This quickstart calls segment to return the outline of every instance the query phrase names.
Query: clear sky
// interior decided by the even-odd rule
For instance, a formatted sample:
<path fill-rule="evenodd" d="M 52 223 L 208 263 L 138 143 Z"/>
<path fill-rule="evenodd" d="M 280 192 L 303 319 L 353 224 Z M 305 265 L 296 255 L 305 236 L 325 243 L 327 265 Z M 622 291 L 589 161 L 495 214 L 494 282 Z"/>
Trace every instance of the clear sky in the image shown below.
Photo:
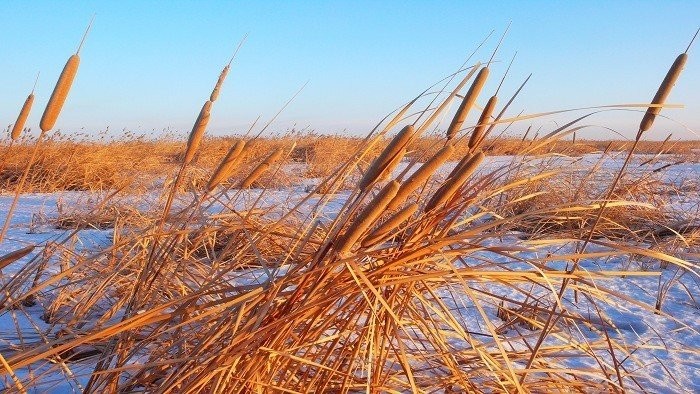
<path fill-rule="evenodd" d="M 244 131 L 258 115 L 267 120 L 307 80 L 308 85 L 273 126 L 272 131 L 308 127 L 319 132 L 364 134 L 383 116 L 462 64 L 465 58 L 492 29 L 497 29 L 477 58 L 486 61 L 504 28 L 512 19 L 512 26 L 497 58 L 487 90 L 492 92 L 515 50 L 519 52 L 500 96 L 510 95 L 530 72 L 534 76 L 510 111 L 530 113 L 583 106 L 649 101 L 675 57 L 684 50 L 700 23 L 700 1 L 403 1 L 48 1 L 2 0 L 0 6 L 0 121 L 3 128 L 13 122 L 39 71 L 35 108 L 29 122 L 34 130 L 64 62 L 75 49 L 91 15 L 97 13 L 93 28 L 81 54 L 81 68 L 56 127 L 65 130 L 132 130 L 150 133 L 167 128 L 187 132 L 242 35 L 249 33 L 213 111 L 210 129 L 215 134 Z M 684 109 L 663 112 L 697 132 L 700 128 L 700 42 L 691 50 L 688 64 L 668 102 L 685 104 Z M 635 135 L 640 113 L 616 113 L 599 116 L 588 122 L 613 127 L 628 137 Z M 657 122 L 652 137 L 662 139 L 670 132 L 679 137 L 700 138 L 669 121 Z M 533 122 L 550 128 L 564 117 Z M 607 137 L 603 129 L 594 129 L 591 137 Z M 517 133 L 529 125 L 525 123 L 513 129 Z"/>

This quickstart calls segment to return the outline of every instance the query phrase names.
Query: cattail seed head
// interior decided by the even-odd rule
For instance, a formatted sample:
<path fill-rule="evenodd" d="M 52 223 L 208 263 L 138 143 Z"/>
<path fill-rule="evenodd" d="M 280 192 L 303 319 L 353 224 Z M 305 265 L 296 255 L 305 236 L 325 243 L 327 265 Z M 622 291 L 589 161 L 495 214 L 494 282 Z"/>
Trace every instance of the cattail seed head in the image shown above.
<path fill-rule="evenodd" d="M 34 94 L 32 93 L 27 97 L 15 123 L 13 126 L 11 133 L 11 138 L 13 141 L 18 139 L 20 136 L 32 107 L 34 99 Z"/>
<path fill-rule="evenodd" d="M 468 179 L 477 168 L 484 158 L 484 154 L 482 152 L 478 152 L 471 157 L 452 177 L 448 178 L 445 182 L 435 193 L 425 206 L 424 212 L 428 212 L 445 203 L 451 199 L 460 188 Z"/>
<path fill-rule="evenodd" d="M 200 145 L 207 127 L 210 117 L 210 113 L 212 105 L 212 101 L 206 101 L 199 113 L 189 137 L 184 158 L 184 163 L 189 164 L 194 157 L 199 146 Z"/>
<path fill-rule="evenodd" d="M 379 179 L 381 175 L 385 173 L 386 168 L 392 163 L 413 138 L 415 131 L 413 125 L 407 125 L 396 135 L 382 152 L 371 164 L 358 185 L 360 190 L 365 190 Z"/>
<path fill-rule="evenodd" d="M 53 128 L 62 108 L 64 104 L 78 70 L 80 59 L 78 55 L 74 53 L 68 60 L 62 71 L 52 93 L 42 116 L 40 123 L 40 129 L 45 132 Z"/>
<path fill-rule="evenodd" d="M 239 164 L 243 157 L 242 153 L 245 146 L 245 140 L 239 140 L 231 147 L 213 174 L 207 185 L 207 190 L 211 191 L 212 190 L 223 181 L 229 178 L 237 165 Z"/>
<path fill-rule="evenodd" d="M 462 168 L 472 159 L 473 155 L 474 154 L 468 153 L 455 165 L 455 166 L 449 174 L 448 173 L 447 179 L 453 178 L 460 170 Z"/>
<path fill-rule="evenodd" d="M 427 181 L 438 168 L 454 153 L 455 149 L 452 144 L 448 144 L 439 151 L 411 175 L 407 180 L 403 182 L 397 194 L 387 206 L 387 210 L 393 210 L 399 207 L 406 199 L 409 195 Z"/>
<path fill-rule="evenodd" d="M 489 67 L 483 67 L 479 72 L 463 99 L 447 131 L 447 140 L 452 139 L 461 128 L 464 122 L 481 91 L 489 75 Z"/>
<path fill-rule="evenodd" d="M 496 96 L 492 96 L 487 103 L 482 112 L 478 122 L 470 137 L 468 145 L 469 149 L 472 150 L 479 146 L 483 140 L 486 127 L 485 127 L 490 121 L 491 116 L 495 108 L 495 106 L 498 100 Z"/>
<path fill-rule="evenodd" d="M 387 205 L 396 194 L 400 186 L 399 181 L 393 180 L 386 185 L 358 215 L 349 227 L 345 234 L 339 238 L 336 244 L 336 249 L 341 254 L 349 252 L 353 246 L 362 234 L 373 225 L 376 220 L 384 211 Z"/>
<path fill-rule="evenodd" d="M 688 57 L 687 53 L 682 53 L 677 57 L 664 78 L 651 103 L 652 104 L 664 104 L 684 67 Z M 656 117 L 661 112 L 661 107 L 650 107 L 647 110 L 640 124 L 637 138 L 641 137 L 641 133 L 648 130 L 652 125 Z"/>
<path fill-rule="evenodd" d="M 271 154 L 252 171 L 241 183 L 240 188 L 249 188 L 264 172 L 268 170 L 271 165 L 278 161 L 282 156 L 284 152 L 284 148 L 280 148 L 279 148 Z"/>
<path fill-rule="evenodd" d="M 375 244 L 384 239 L 391 232 L 402 224 L 414 214 L 419 207 L 417 203 L 413 203 L 408 205 L 396 213 L 379 226 L 362 240 L 361 244 L 364 248 Z"/>
<path fill-rule="evenodd" d="M 214 102 L 215 101 L 216 101 L 219 95 L 222 85 L 226 78 L 230 69 L 230 66 L 226 65 L 221 72 L 216 84 L 210 96 L 210 101 Z"/>
<path fill-rule="evenodd" d="M 384 169 L 382 173 L 378 175 L 376 182 L 383 182 L 389 180 L 392 176 L 394 171 L 403 159 L 407 152 L 407 147 L 403 147 L 399 152 L 388 164 Z"/>

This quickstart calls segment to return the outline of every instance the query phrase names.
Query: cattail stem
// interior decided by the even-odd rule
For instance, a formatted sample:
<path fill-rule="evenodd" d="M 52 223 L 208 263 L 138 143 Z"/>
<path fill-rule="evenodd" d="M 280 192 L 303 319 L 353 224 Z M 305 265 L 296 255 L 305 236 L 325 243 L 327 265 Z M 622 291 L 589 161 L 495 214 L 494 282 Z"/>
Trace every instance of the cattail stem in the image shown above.
<path fill-rule="evenodd" d="M 20 195 L 22 193 L 24 186 L 32 165 L 34 164 L 35 159 L 44 139 L 45 132 L 42 131 L 39 136 L 32 151 L 32 153 L 19 182 L 16 187 L 14 197 L 6 216 L 5 222 L 0 233 L 0 243 L 2 242 L 9 228 L 10 223 Z"/>

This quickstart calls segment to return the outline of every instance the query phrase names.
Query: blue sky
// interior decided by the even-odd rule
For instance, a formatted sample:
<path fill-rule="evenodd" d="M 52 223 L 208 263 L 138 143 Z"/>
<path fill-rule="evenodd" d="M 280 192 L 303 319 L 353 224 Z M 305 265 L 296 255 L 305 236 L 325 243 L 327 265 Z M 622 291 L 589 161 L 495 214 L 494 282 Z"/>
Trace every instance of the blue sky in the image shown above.
<path fill-rule="evenodd" d="M 258 115 L 267 120 L 307 80 L 308 85 L 273 126 L 271 131 L 308 127 L 319 132 L 365 134 L 381 117 L 461 65 L 465 58 L 493 28 L 497 31 L 477 57 L 486 60 L 509 21 L 513 23 L 493 68 L 486 94 L 492 92 L 515 50 L 518 55 L 500 96 L 509 96 L 530 72 L 534 76 L 510 111 L 529 113 L 584 106 L 649 101 L 674 58 L 683 51 L 700 23 L 700 1 L 473 2 L 461 1 L 250 1 L 109 1 L 0 1 L 0 87 L 0 121 L 3 127 L 13 123 L 38 71 L 42 71 L 30 124 L 35 130 L 43 108 L 66 59 L 74 51 L 92 14 L 97 13 L 92 31 L 82 51 L 80 69 L 73 88 L 56 127 L 67 131 L 132 130 L 150 133 L 167 128 L 187 132 L 221 71 L 243 34 L 249 34 L 214 109 L 209 130 L 217 135 L 243 131 Z M 686 109 L 663 112 L 694 130 L 700 130 L 700 44 L 696 45 L 669 102 L 685 104 Z M 590 122 L 613 127 L 627 137 L 634 136 L 641 114 L 624 112 L 599 115 Z M 659 121 L 650 137 L 662 140 L 669 132 L 683 138 L 700 138 L 669 121 Z M 566 117 L 533 120 L 535 127 L 551 128 Z M 591 137 L 606 137 L 610 133 L 598 128 L 589 131 Z M 516 135 L 531 123 L 524 123 L 512 129 Z"/>

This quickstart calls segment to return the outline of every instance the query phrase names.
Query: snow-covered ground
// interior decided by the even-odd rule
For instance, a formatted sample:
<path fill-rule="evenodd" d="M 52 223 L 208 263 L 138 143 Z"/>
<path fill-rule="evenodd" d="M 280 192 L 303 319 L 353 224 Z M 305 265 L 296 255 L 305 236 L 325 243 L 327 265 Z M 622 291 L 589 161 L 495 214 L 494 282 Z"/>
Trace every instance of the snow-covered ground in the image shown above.
<path fill-rule="evenodd" d="M 611 333 L 619 341 L 643 346 L 634 356 L 644 365 L 623 365 L 630 370 L 641 367 L 650 392 L 700 392 L 700 279 L 692 273 L 673 267 L 661 270 L 661 276 L 617 277 L 601 281 L 600 285 L 615 292 L 623 294 L 633 300 L 654 306 L 660 286 L 669 285 L 662 308 L 666 315 L 650 313 L 632 303 L 606 304 L 603 312 L 617 329 Z M 90 205 L 99 197 L 88 193 L 66 192 L 49 194 L 28 194 L 21 196 L 7 234 L 0 247 L 0 256 L 29 245 L 38 246 L 32 253 L 2 269 L 2 282 L 14 275 L 31 258 L 52 242 L 61 241 L 70 235 L 70 230 L 57 229 L 53 224 L 60 210 L 78 209 L 83 205 Z M 664 158 L 639 166 L 648 158 L 637 156 L 630 167 L 634 171 L 661 169 L 658 175 L 672 192 L 670 209 L 682 216 L 697 219 L 700 215 L 700 169 L 699 161 L 674 164 L 673 158 Z M 20 311 L 7 311 L 0 316 L 0 353 L 9 352 L 22 341 L 37 341 L 36 334 L 49 328 L 41 319 L 42 308 L 37 305 L 25 309 L 29 316 Z M 600 155 L 586 155 L 578 158 L 557 157 L 540 159 L 556 167 L 564 168 L 600 166 L 610 174 L 622 164 L 623 155 L 601 161 Z M 100 248 L 111 243 L 113 229 L 87 229 L 79 232 L 74 238 L 79 248 Z M 272 204 L 292 204 L 304 196 L 315 180 L 306 180 L 301 184 L 287 189 L 270 191 L 264 198 Z M 613 270 L 640 269 L 640 263 L 624 258 L 582 260 L 581 269 L 592 270 L 600 269 Z M 41 378 L 45 383 L 37 392 L 46 391 L 61 392 L 80 391 L 80 387 L 62 381 L 62 374 L 50 374 Z M 517 157 L 489 157 L 480 171 L 490 171 L 519 162 Z M 4 193 L 0 198 L 0 217 L 5 217 L 13 197 Z M 329 219 L 347 194 L 340 193 L 335 203 L 326 205 L 326 214 Z M 84 365 L 79 368 L 71 368 L 74 374 L 86 374 L 76 380 L 85 383 L 92 366 Z M 478 313 L 474 308 L 455 305 L 466 320 L 479 321 L 469 317 Z M 257 198 L 259 191 L 250 191 L 237 203 L 243 206 Z M 30 373 L 39 376 L 43 368 L 39 365 L 31 370 L 14 371 L 20 379 Z M 700 265 L 700 255 L 689 253 L 682 256 L 689 264 Z M 134 205 L 145 207 L 158 197 L 150 196 L 145 198 L 135 198 Z M 591 310 L 588 302 L 583 298 L 577 306 L 567 305 L 583 313 Z M 576 360 L 570 360 L 568 366 L 584 368 L 591 366 Z M 9 377 L 0 378 L 0 388 L 13 386 Z M 547 254 L 546 248 L 532 248 L 532 254 Z M 504 258 L 503 263 L 514 269 L 518 263 Z M 509 243 L 518 240 L 503 238 L 498 242 Z M 580 334 L 582 340 L 586 340 L 587 331 L 583 330 Z M 476 332 L 484 327 L 468 327 Z M 672 382 L 666 369 L 671 370 Z"/>

